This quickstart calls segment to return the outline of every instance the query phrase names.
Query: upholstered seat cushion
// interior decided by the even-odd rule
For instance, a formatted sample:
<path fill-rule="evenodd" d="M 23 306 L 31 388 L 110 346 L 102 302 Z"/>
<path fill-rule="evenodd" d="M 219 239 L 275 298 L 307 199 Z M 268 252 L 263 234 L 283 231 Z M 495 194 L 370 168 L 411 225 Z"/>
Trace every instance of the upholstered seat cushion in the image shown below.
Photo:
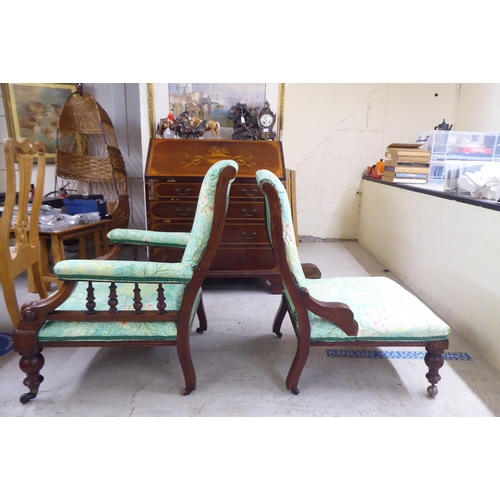
<path fill-rule="evenodd" d="M 175 340 L 177 336 L 177 323 L 171 321 L 149 322 L 81 322 L 57 321 L 46 321 L 38 333 L 40 342 L 57 341 L 105 341 L 130 340 Z M 86 309 L 87 283 L 80 282 L 69 299 L 57 309 L 59 310 L 76 310 L 81 311 Z M 164 287 L 166 310 L 178 310 L 182 299 L 185 285 L 179 285 Z M 133 284 L 117 284 L 118 310 L 133 310 Z M 140 284 L 143 310 L 155 310 L 157 306 L 157 284 Z M 93 283 L 96 306 L 96 310 L 108 310 L 109 283 Z M 192 322 L 201 294 L 201 288 L 190 318 Z"/>
<path fill-rule="evenodd" d="M 357 337 L 349 337 L 339 328 L 330 322 L 308 311 L 311 327 L 311 341 L 341 342 L 352 341 L 425 341 L 446 339 L 451 329 L 417 298 L 391 279 L 384 277 L 341 277 L 327 279 L 305 279 L 305 285 L 309 291 L 310 296 L 318 300 L 341 302 L 346 303 L 353 311 L 355 319 L 358 323 L 359 329 Z"/>

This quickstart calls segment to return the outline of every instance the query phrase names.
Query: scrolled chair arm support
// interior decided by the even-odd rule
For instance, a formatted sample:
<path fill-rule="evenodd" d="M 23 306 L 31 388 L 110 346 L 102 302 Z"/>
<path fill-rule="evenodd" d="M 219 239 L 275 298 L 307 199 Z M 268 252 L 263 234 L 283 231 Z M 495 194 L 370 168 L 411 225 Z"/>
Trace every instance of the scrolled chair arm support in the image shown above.
<path fill-rule="evenodd" d="M 116 244 L 139 245 L 150 245 L 158 247 L 185 248 L 187 245 L 190 237 L 190 233 L 182 232 L 170 232 L 172 233 L 133 229 L 124 229 L 118 228 L 112 230 L 107 234 L 110 241 Z"/>
<path fill-rule="evenodd" d="M 308 310 L 317 315 L 332 322 L 336 325 L 349 336 L 357 336 L 358 332 L 358 324 L 354 318 L 354 314 L 347 304 L 340 302 L 327 302 L 318 300 L 310 296 L 309 292 L 306 287 L 301 287 L 299 290 L 304 302 L 304 304 Z"/>

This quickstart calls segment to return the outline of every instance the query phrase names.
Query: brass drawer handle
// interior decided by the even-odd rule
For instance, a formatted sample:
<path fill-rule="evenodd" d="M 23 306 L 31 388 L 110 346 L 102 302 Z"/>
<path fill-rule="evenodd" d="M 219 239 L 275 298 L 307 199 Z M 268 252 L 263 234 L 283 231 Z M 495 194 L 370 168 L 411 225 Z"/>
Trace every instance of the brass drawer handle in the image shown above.
<path fill-rule="evenodd" d="M 242 211 L 246 217 L 252 217 L 257 213 L 257 209 L 253 209 L 251 213 L 249 214 L 248 214 L 246 209 L 242 209 Z"/>
<path fill-rule="evenodd" d="M 191 190 L 190 188 L 186 188 L 185 192 L 183 193 L 180 192 L 180 189 L 176 188 L 175 191 L 179 196 L 187 196 L 188 194 Z"/>
<path fill-rule="evenodd" d="M 246 189 L 242 189 L 242 191 L 245 195 L 249 197 L 254 195 L 258 192 L 257 191 L 255 188 L 252 193 L 248 193 Z"/>
<path fill-rule="evenodd" d="M 250 240 L 252 239 L 256 236 L 256 232 L 253 232 L 251 236 L 247 236 L 246 233 L 247 232 L 243 232 L 241 233 L 244 238 L 248 240 Z"/>
<path fill-rule="evenodd" d="M 189 215 L 191 211 L 191 209 L 190 208 L 186 209 L 186 212 L 184 213 L 181 212 L 181 209 L 177 208 L 176 211 L 180 216 L 184 217 L 189 216 Z"/>

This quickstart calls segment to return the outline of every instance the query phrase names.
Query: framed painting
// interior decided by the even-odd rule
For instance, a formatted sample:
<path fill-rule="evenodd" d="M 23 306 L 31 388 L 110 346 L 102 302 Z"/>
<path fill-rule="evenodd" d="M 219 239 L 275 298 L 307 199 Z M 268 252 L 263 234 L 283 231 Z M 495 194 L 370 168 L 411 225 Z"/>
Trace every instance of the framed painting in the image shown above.
<path fill-rule="evenodd" d="M 214 133 L 210 127 L 203 131 L 200 138 L 206 138 L 231 140 L 235 138 L 235 121 L 241 119 L 234 111 L 244 109 L 246 124 L 252 131 L 256 125 L 256 119 L 259 112 L 264 106 L 267 101 L 271 110 L 276 114 L 275 130 L 277 140 L 281 140 L 283 128 L 284 91 L 286 85 L 278 83 L 155 83 L 148 85 L 148 100 L 150 131 L 150 137 L 176 138 L 174 131 L 169 128 L 159 129 L 160 123 L 166 121 L 171 122 L 172 117 L 177 120 L 182 115 L 187 116 L 196 123 L 200 121 L 211 122 L 217 124 L 215 128 L 218 133 Z"/>
<path fill-rule="evenodd" d="M 1 85 L 9 136 L 18 140 L 22 138 L 29 138 L 43 142 L 46 147 L 46 158 L 53 162 L 56 155 L 57 127 L 61 109 L 68 97 L 77 90 L 76 84 L 51 83 L 6 83 Z"/>

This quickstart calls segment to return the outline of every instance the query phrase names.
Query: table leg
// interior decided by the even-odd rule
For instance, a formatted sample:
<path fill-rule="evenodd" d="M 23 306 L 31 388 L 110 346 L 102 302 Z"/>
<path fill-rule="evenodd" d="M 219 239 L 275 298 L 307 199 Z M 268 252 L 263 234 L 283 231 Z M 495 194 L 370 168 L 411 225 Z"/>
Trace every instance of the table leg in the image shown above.
<path fill-rule="evenodd" d="M 102 242 L 103 242 L 104 254 L 107 254 L 109 251 L 109 241 L 107 237 L 107 230 L 105 229 L 100 230 Z"/>
<path fill-rule="evenodd" d="M 50 239 L 46 238 L 40 238 L 40 253 L 41 265 L 42 279 L 45 283 L 46 290 L 49 291 L 51 290 L 51 283 L 53 279 L 50 272 Z"/>
<path fill-rule="evenodd" d="M 95 257 L 100 257 L 102 254 L 100 239 L 100 231 L 95 231 L 93 236 L 94 236 Z"/>
<path fill-rule="evenodd" d="M 82 259 L 86 259 L 86 240 L 85 236 L 79 236 L 78 241 L 79 239 L 79 258 Z"/>

